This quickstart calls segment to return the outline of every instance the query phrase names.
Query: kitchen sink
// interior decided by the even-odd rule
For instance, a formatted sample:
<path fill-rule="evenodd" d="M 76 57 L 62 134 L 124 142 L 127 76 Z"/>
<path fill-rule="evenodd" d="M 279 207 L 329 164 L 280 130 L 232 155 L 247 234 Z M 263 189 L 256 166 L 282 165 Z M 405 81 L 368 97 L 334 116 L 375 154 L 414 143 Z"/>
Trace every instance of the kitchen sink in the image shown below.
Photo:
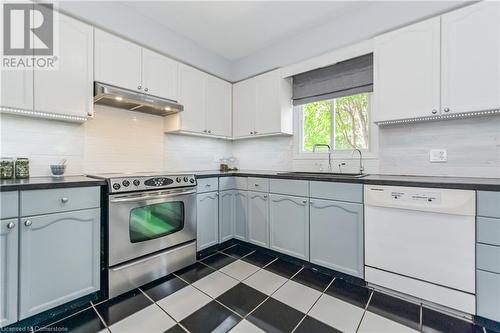
<path fill-rule="evenodd" d="M 293 176 L 297 176 L 324 177 L 330 177 L 347 178 L 345 177 L 354 178 L 361 178 L 367 176 L 368 176 L 368 174 L 360 173 L 346 173 L 324 172 L 286 172 L 284 173 L 278 173 L 278 175 Z"/>

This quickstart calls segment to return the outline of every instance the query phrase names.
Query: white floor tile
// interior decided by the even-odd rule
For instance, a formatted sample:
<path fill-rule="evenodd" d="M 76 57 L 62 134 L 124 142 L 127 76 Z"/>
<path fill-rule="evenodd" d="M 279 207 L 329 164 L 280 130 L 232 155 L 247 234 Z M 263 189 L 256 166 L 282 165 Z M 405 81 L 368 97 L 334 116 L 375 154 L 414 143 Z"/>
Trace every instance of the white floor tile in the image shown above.
<path fill-rule="evenodd" d="M 355 332 L 365 310 L 363 309 L 325 294 L 323 294 L 316 304 L 313 307 L 309 313 L 310 316 L 346 333 Z"/>
<path fill-rule="evenodd" d="M 210 302 L 211 298 L 204 294 L 200 291 L 193 287 L 189 285 L 172 294 L 157 302 L 159 306 L 160 306 L 177 321 L 180 321 L 189 315 L 202 307 Z"/>
<path fill-rule="evenodd" d="M 287 282 L 272 295 L 273 298 L 278 300 L 304 313 L 308 313 L 307 312 L 321 295 L 321 292 L 291 280 Z"/>
<path fill-rule="evenodd" d="M 243 320 L 231 330 L 228 332 L 233 333 L 264 333 L 264 331 L 259 328 L 248 321 L 247 320 Z"/>
<path fill-rule="evenodd" d="M 240 281 L 244 280 L 245 279 L 260 269 L 256 266 L 240 260 L 238 260 L 220 269 L 220 271 Z"/>
<path fill-rule="evenodd" d="M 413 329 L 378 315 L 367 311 L 364 316 L 359 328 L 358 332 L 363 333 L 414 333 L 419 332 Z"/>
<path fill-rule="evenodd" d="M 238 284 L 239 281 L 217 271 L 197 281 L 192 285 L 197 288 L 198 288 L 215 299 L 217 297 Z"/>
<path fill-rule="evenodd" d="M 138 332 L 149 333 L 164 332 L 175 325 L 175 321 L 171 318 L 155 304 L 149 306 L 110 326 L 109 328 L 112 333 L 134 333 Z"/>
<path fill-rule="evenodd" d="M 252 275 L 242 282 L 261 292 L 267 295 L 271 295 L 274 292 L 284 284 L 286 283 L 287 279 L 281 276 L 263 269 Z"/>

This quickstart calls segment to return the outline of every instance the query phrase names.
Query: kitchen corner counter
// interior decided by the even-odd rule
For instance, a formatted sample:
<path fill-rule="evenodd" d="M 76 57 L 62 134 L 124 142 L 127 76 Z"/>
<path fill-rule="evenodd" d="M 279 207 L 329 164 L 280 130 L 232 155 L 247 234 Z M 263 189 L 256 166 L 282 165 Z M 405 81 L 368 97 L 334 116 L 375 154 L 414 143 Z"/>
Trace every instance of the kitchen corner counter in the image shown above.
<path fill-rule="evenodd" d="M 459 177 L 420 176 L 370 174 L 362 178 L 344 177 L 339 176 L 333 177 L 318 175 L 301 175 L 281 174 L 289 171 L 265 171 L 243 170 L 223 172 L 215 170 L 216 171 L 193 171 L 197 178 L 224 177 L 232 176 L 249 177 L 260 177 L 316 181 L 339 182 L 378 185 L 438 188 L 495 191 L 500 191 L 500 178 Z"/>
<path fill-rule="evenodd" d="M 0 192 L 22 190 L 42 189 L 65 188 L 74 187 L 97 186 L 107 185 L 105 181 L 84 176 L 68 176 L 64 177 L 33 177 L 26 179 L 8 179 L 0 180 Z"/>

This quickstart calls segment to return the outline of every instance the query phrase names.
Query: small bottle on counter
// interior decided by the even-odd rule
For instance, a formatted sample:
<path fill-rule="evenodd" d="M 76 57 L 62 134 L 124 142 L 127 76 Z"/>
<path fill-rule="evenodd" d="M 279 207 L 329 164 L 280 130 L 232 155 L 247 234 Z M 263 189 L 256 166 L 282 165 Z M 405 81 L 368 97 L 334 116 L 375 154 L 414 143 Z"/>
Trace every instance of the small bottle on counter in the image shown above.
<path fill-rule="evenodd" d="M 14 162 L 13 158 L 9 157 L 4 157 L 0 158 L 0 179 L 12 179 L 14 176 Z"/>
<path fill-rule="evenodd" d="M 15 165 L 15 177 L 18 179 L 24 179 L 29 178 L 29 159 L 27 158 L 16 158 Z"/>

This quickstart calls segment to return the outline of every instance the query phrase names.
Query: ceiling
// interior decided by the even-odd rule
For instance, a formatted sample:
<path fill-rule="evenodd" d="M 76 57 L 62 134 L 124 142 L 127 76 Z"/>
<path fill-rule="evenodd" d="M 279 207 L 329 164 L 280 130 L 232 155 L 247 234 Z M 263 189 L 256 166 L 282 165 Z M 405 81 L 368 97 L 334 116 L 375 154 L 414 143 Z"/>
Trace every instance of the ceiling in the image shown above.
<path fill-rule="evenodd" d="M 249 56 L 269 46 L 291 37 L 300 32 L 325 24 L 346 12 L 368 4 L 369 1 L 224 1 L 122 1 L 121 4 L 178 33 L 211 51 L 231 61 L 235 61 Z"/>

